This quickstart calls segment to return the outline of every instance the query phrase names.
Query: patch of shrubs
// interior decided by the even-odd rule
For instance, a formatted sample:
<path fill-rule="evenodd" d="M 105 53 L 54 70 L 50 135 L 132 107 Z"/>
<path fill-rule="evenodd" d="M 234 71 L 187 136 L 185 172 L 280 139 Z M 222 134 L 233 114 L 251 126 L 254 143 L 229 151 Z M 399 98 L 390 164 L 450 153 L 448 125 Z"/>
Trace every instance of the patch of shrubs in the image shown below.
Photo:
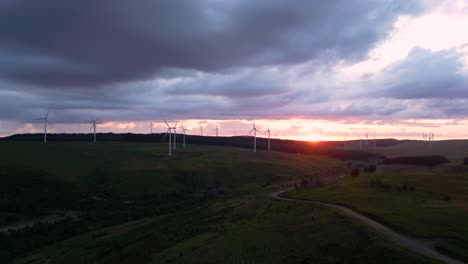
<path fill-rule="evenodd" d="M 468 165 L 468 157 L 465 157 L 464 160 L 464 165 Z"/>
<path fill-rule="evenodd" d="M 442 199 L 440 200 L 447 201 L 451 200 L 451 197 L 449 195 L 442 193 L 440 193 L 441 198 Z"/>
<path fill-rule="evenodd" d="M 393 185 L 388 183 L 384 183 L 379 177 L 372 179 L 369 182 L 369 186 L 377 190 L 382 191 L 388 192 L 395 191 L 400 192 L 411 191 L 415 191 L 415 187 L 414 186 L 410 186 L 406 184 L 399 184 Z"/>
<path fill-rule="evenodd" d="M 360 173 L 359 168 L 355 168 L 351 170 L 351 176 L 354 177 L 358 177 Z"/>
<path fill-rule="evenodd" d="M 446 157 L 439 155 L 435 155 L 431 156 L 408 156 L 392 158 L 388 158 L 384 160 L 384 164 L 405 164 L 414 165 L 431 166 L 435 166 L 440 165 L 446 163 L 450 162 L 449 161 Z"/>
<path fill-rule="evenodd" d="M 377 168 L 377 166 L 373 164 L 370 165 L 364 168 L 364 172 L 376 172 Z"/>

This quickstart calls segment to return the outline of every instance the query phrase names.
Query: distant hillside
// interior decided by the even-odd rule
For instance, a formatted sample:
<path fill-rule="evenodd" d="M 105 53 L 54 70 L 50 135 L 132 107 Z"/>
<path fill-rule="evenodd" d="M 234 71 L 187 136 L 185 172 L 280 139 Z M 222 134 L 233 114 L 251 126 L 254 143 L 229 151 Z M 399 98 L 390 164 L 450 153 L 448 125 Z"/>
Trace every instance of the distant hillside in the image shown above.
<path fill-rule="evenodd" d="M 312 143 L 305 141 L 286 140 L 276 139 L 271 139 L 271 150 L 290 153 L 309 154 L 315 154 L 326 155 L 333 158 L 351 160 L 366 160 L 369 158 L 376 158 L 385 159 L 385 156 L 381 154 L 355 150 L 341 150 L 342 142 L 336 142 L 332 141 Z M 214 145 L 247 148 L 252 148 L 253 144 L 252 137 L 241 136 L 231 137 L 222 137 L 202 136 L 186 135 L 186 144 Z M 97 136 L 99 142 L 162 142 L 165 134 L 136 134 L 128 133 L 124 134 L 104 133 L 99 133 Z M 92 134 L 48 134 L 47 138 L 49 142 L 91 142 L 92 138 Z M 34 141 L 41 142 L 44 134 L 18 134 L 0 139 L 4 141 Z M 257 138 L 257 150 L 267 150 L 268 138 Z M 178 144 L 182 143 L 182 135 L 178 134 L 177 138 Z"/>

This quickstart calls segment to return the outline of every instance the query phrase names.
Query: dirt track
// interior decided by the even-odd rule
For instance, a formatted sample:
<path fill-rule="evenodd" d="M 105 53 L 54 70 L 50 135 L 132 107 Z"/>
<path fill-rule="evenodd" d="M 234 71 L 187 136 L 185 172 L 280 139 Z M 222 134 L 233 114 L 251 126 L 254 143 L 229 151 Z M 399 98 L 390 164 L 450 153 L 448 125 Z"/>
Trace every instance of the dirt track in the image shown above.
<path fill-rule="evenodd" d="M 382 224 L 363 215 L 353 210 L 346 207 L 334 204 L 316 201 L 309 200 L 305 200 L 290 198 L 282 197 L 281 194 L 293 189 L 287 189 L 271 194 L 272 198 L 279 200 L 295 202 L 303 202 L 317 204 L 326 206 L 334 208 L 339 210 L 345 214 L 351 217 L 356 218 L 380 232 L 396 242 L 412 251 L 431 258 L 441 261 L 445 263 L 456 264 L 463 264 L 463 262 L 452 258 L 442 254 L 437 251 L 431 246 L 419 239 L 406 236 L 396 232 L 390 229 Z"/>

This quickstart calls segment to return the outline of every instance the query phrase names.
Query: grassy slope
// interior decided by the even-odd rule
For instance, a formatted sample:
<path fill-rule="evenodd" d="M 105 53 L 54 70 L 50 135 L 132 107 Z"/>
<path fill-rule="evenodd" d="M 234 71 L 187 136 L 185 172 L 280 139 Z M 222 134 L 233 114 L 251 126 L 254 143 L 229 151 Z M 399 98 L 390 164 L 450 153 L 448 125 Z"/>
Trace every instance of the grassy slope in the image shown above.
<path fill-rule="evenodd" d="M 433 238 L 438 241 L 436 245 L 442 250 L 468 261 L 468 211 L 468 176 L 464 173 L 449 173 L 442 170 L 431 171 L 427 169 L 420 169 L 409 166 L 402 170 L 391 169 L 392 166 L 383 166 L 382 172 L 374 174 L 365 174 L 356 178 L 347 177 L 338 184 L 317 189 L 302 191 L 297 193 L 293 192 L 288 193 L 289 196 L 343 204 L 369 214 L 382 221 L 404 232 L 418 237 Z M 369 179 L 379 177 L 383 182 L 395 185 L 407 184 L 416 187 L 415 191 L 397 192 L 399 191 L 383 192 L 368 186 Z M 449 195 L 451 200 L 444 200 L 443 195 Z M 384 167 L 391 168 L 385 171 Z"/>
<path fill-rule="evenodd" d="M 0 142 L 0 176 L 9 183 L 4 188 L 22 188 L 42 196 L 67 195 L 69 190 L 85 194 L 89 192 L 121 199 L 134 199 L 135 203 L 127 206 L 138 207 L 148 196 L 184 192 L 199 193 L 209 187 L 222 185 L 226 190 L 226 194 L 219 198 L 195 201 L 190 208 L 157 211 L 154 215 L 138 220 L 129 218 L 129 222 L 97 229 L 31 252 L 18 259 L 16 263 L 42 263 L 47 260 L 51 263 L 142 263 L 146 262 L 163 263 L 191 262 L 196 263 L 266 263 L 292 263 L 313 261 L 317 263 L 353 262 L 358 263 L 393 262 L 394 259 L 418 263 L 428 261 L 395 246 L 366 228 L 326 208 L 272 201 L 262 186 L 284 182 L 301 178 L 325 177 L 341 172 L 342 163 L 322 157 L 290 154 L 261 152 L 254 154 L 246 150 L 230 148 L 191 146 L 186 152 L 180 152 L 170 158 L 165 156 L 167 144 L 106 143 L 93 145 L 86 143 L 56 143 L 44 145 L 38 143 Z M 113 209 L 104 201 L 94 201 L 95 211 Z M 126 205 L 118 204 L 117 210 L 132 212 Z M 101 216 L 93 216 L 92 223 L 101 221 Z M 26 195 L 20 203 L 29 202 Z M 94 211 L 90 211 L 85 213 L 92 216 Z M 41 204 L 45 208 L 51 204 Z M 65 196 L 58 199 L 67 200 Z"/>
<path fill-rule="evenodd" d="M 49 263 L 218 263 L 392 263 L 398 262 L 419 263 L 432 263 L 430 261 L 398 247 L 368 228 L 347 218 L 330 209 L 297 203 L 297 204 L 271 200 L 262 190 L 246 196 L 213 202 L 173 216 L 163 216 L 130 223 L 79 236 L 43 249 L 25 258 L 19 260 L 15 263 L 41 263 L 45 261 Z"/>

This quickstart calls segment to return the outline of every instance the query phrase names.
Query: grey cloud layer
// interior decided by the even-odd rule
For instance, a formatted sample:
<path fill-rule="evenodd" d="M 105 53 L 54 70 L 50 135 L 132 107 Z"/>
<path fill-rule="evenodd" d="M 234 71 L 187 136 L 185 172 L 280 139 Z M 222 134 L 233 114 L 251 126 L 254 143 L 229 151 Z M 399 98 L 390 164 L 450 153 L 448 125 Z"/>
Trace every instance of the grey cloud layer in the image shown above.
<path fill-rule="evenodd" d="M 441 98 L 468 98 L 468 74 L 463 71 L 464 66 L 462 62 L 463 54 L 454 49 L 444 50 L 435 52 L 415 46 L 409 53 L 405 60 L 394 63 L 386 68 L 382 73 L 386 80 L 382 83 L 377 85 L 383 88 L 382 95 L 399 99 Z"/>
<path fill-rule="evenodd" d="M 427 117 L 427 110 L 432 108 L 434 117 L 458 116 L 467 111 L 462 107 L 468 99 L 466 91 L 466 79 L 461 73 L 460 54 L 455 50 L 436 52 L 415 48 L 406 59 L 388 67 L 378 76 L 371 76 L 360 84 L 376 90 L 373 94 L 378 99 L 372 100 L 361 94 L 347 98 L 344 88 L 357 86 L 344 80 L 335 80 L 332 68 L 338 64 L 349 64 L 367 58 L 368 52 L 391 33 L 395 21 L 402 14 L 419 14 L 421 10 L 417 1 L 349 1 L 345 0 L 323 1 L 297 0 L 226 1 L 216 0 L 206 1 L 100 0 L 65 1 L 53 0 L 0 1 L 0 120 L 14 120 L 29 121 L 53 105 L 55 122 L 84 122 L 92 115 L 102 120 L 126 121 L 168 118 L 277 118 L 300 117 L 339 119 L 350 116 L 374 119 L 391 116 L 396 118 Z M 462 98 L 449 104 L 432 98 Z"/>
<path fill-rule="evenodd" d="M 166 68 L 178 68 L 214 72 L 239 67 L 275 64 L 291 64 L 306 61 L 325 53 L 329 54 L 328 59 L 342 60 L 362 58 L 373 45 L 386 36 L 397 16 L 403 12 L 417 12 L 417 5 L 402 1 L 355 1 L 351 4 L 347 1 L 284 1 L 276 0 L 246 1 L 164 1 L 142 0 L 137 2 L 122 0 L 112 0 L 96 1 L 26 0 L 22 1 L 3 1 L 0 5 L 0 75 L 6 79 L 38 85 L 45 85 L 65 88 L 70 86 L 97 87 L 107 84 L 152 78 Z"/>

